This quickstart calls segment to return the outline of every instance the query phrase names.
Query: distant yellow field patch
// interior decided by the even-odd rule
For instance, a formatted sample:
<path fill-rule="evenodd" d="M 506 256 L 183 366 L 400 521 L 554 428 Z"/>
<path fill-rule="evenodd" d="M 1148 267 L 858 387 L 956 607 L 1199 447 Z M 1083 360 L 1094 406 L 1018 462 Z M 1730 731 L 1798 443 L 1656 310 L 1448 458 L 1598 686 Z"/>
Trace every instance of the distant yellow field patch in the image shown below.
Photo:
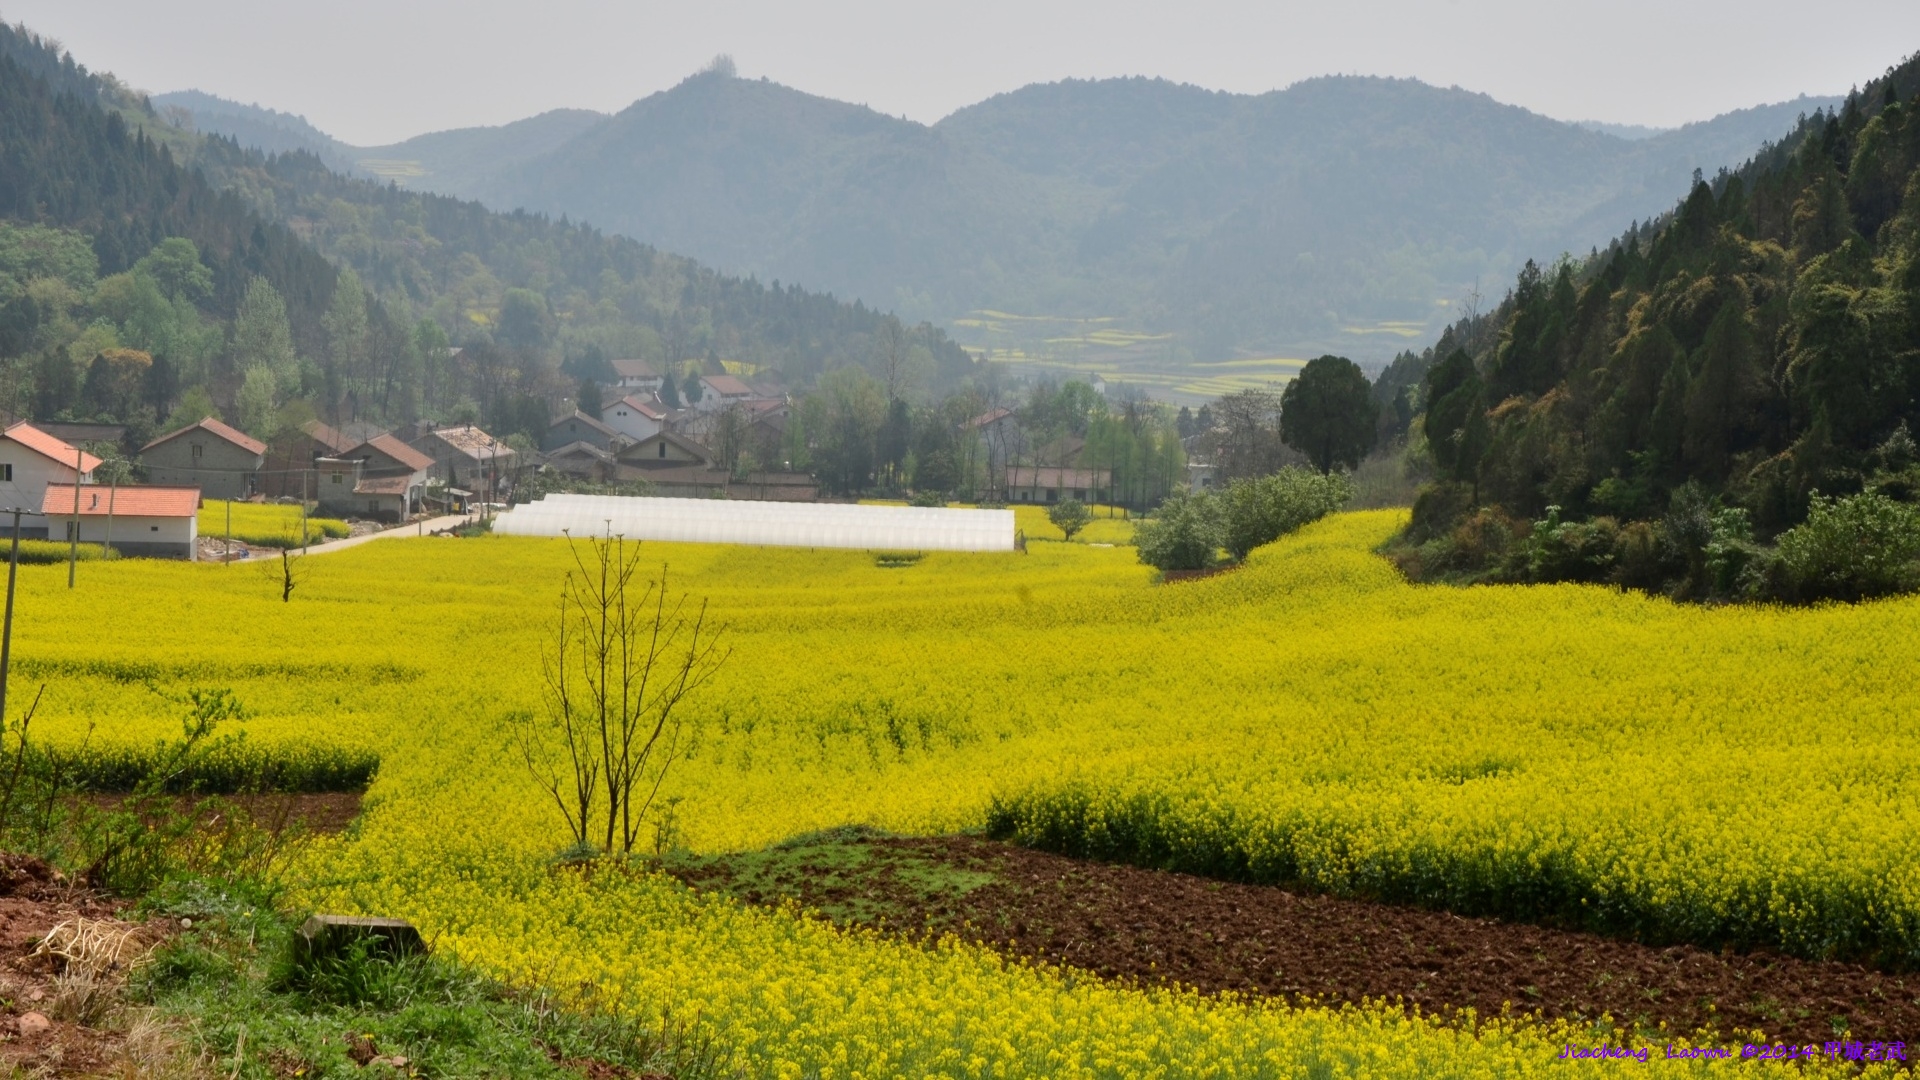
<path fill-rule="evenodd" d="M 416 160 L 386 159 L 362 159 L 357 163 L 360 167 L 383 178 L 416 178 L 430 175 L 421 163 Z"/>
<path fill-rule="evenodd" d="M 1304 367 L 1307 361 L 1303 359 L 1275 357 L 1267 358 L 1250 358 L 1211 362 L 1198 362 L 1188 366 L 1197 369 L 1237 369 L 1285 368 L 1290 370 L 1297 370 Z"/>
<path fill-rule="evenodd" d="M 1423 322 L 1401 321 L 1385 321 L 1368 325 L 1359 325 L 1342 327 L 1342 333 L 1357 335 L 1386 335 L 1407 338 L 1419 337 L 1427 333 L 1427 324 Z"/>

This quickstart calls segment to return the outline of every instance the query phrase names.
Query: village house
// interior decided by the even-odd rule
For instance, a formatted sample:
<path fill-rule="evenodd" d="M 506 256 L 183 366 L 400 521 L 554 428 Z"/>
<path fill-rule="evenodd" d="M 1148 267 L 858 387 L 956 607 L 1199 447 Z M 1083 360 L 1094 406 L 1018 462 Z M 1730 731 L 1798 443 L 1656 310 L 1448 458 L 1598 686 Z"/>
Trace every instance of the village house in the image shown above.
<path fill-rule="evenodd" d="M 1106 502 L 1111 484 L 1111 470 L 1054 467 L 1008 466 L 1005 471 L 1007 501 L 1017 503 L 1051 504 L 1069 498 L 1082 502 Z"/>
<path fill-rule="evenodd" d="M 773 501 L 815 501 L 818 497 L 818 483 L 807 473 L 772 470 L 751 471 L 735 478 L 717 465 L 715 456 L 708 448 L 671 432 L 663 432 L 619 452 L 617 478 L 623 480 L 643 480 L 653 485 L 655 495 L 662 497 L 710 497 L 721 495 L 737 499 Z"/>
<path fill-rule="evenodd" d="M 972 437 L 975 441 L 972 453 L 966 454 L 969 460 L 983 462 L 985 469 L 985 490 L 982 494 L 989 499 L 1002 500 L 1006 498 L 1004 487 L 1006 464 L 1023 454 L 1027 441 L 1012 408 L 997 407 L 961 423 L 960 430 L 962 438 Z"/>
<path fill-rule="evenodd" d="M 265 463 L 266 445 L 210 416 L 198 422 L 161 436 L 143 447 L 139 456 L 150 480 L 160 486 L 196 486 L 206 498 L 244 499 L 260 492 L 259 479 Z"/>
<path fill-rule="evenodd" d="M 60 521 L 58 539 L 71 539 L 77 518 L 79 544 L 104 544 L 127 555 L 196 559 L 198 514 L 201 498 L 200 489 L 188 486 L 140 485 L 114 486 L 95 484 L 48 483 L 40 508 L 47 521 Z"/>
<path fill-rule="evenodd" d="M 698 402 L 693 404 L 700 412 L 710 413 L 719 411 L 730 405 L 744 404 L 756 398 L 755 392 L 745 382 L 731 375 L 702 375 L 700 379 L 702 393 Z"/>
<path fill-rule="evenodd" d="M 647 362 L 639 359 L 623 359 L 609 362 L 615 374 L 614 386 L 624 392 L 645 395 L 657 394 L 662 388 L 665 378 Z"/>
<path fill-rule="evenodd" d="M 270 498 L 317 499 L 312 471 L 315 460 L 320 457 L 342 455 L 356 443 L 344 433 L 318 420 L 311 420 L 292 430 L 281 434 L 269 442 L 260 484 L 260 492 Z"/>
<path fill-rule="evenodd" d="M 516 453 L 512 448 L 472 424 L 435 429 L 409 443 L 434 461 L 432 475 L 445 482 L 447 487 L 462 489 L 489 497 L 498 492 L 502 480 L 515 463 Z"/>
<path fill-rule="evenodd" d="M 9 426 L 0 436 L 0 509 L 20 508 L 28 511 L 20 518 L 20 537 L 42 539 L 50 537 L 48 520 L 41 512 L 46 489 L 50 483 L 62 483 L 70 487 L 76 482 L 85 483 L 91 480 L 93 471 L 101 464 L 101 460 L 23 421 Z M 0 518 L 0 528 L 10 531 L 12 523 L 10 514 Z"/>
<path fill-rule="evenodd" d="M 575 410 L 570 414 L 554 420 L 543 434 L 540 445 L 542 452 L 550 452 L 577 442 L 584 442 L 603 450 L 611 451 L 631 440 L 610 425 L 579 410 Z"/>
<path fill-rule="evenodd" d="M 557 472 L 598 483 L 608 483 L 617 478 L 617 458 L 607 450 L 584 441 L 579 441 L 554 449 L 546 454 L 546 463 Z"/>
<path fill-rule="evenodd" d="M 415 493 L 421 490 L 411 486 L 409 478 L 404 476 L 363 478 L 352 487 L 352 516 L 368 520 L 392 523 L 398 523 L 405 520 L 417 504 Z"/>
<path fill-rule="evenodd" d="M 670 413 L 664 405 L 650 395 L 635 392 L 602 409 L 601 422 L 631 441 L 643 440 L 664 430 Z"/>
<path fill-rule="evenodd" d="M 355 514 L 354 491 L 360 482 L 363 462 L 358 459 L 341 456 L 324 456 L 313 459 L 311 466 L 314 480 L 312 497 L 323 512 L 347 515 Z"/>
<path fill-rule="evenodd" d="M 126 426 L 121 424 L 69 422 L 34 421 L 34 427 L 75 447 L 90 443 L 120 444 L 126 436 Z"/>
<path fill-rule="evenodd" d="M 617 460 L 619 480 L 644 480 L 654 485 L 655 493 L 664 497 L 705 497 L 725 493 L 728 480 L 726 472 L 712 467 L 713 455 L 706 447 L 671 432 L 662 431 L 619 452 Z"/>
<path fill-rule="evenodd" d="M 360 485 L 378 481 L 378 492 L 372 486 L 358 493 L 367 496 L 366 512 L 374 515 L 396 509 L 401 519 L 421 509 L 430 473 L 435 464 L 432 458 L 408 445 L 394 435 L 381 433 L 348 450 L 341 456 L 361 460 Z M 400 504 L 395 508 L 386 497 L 399 494 Z M 376 507 L 372 500 L 377 496 L 385 501 Z M 395 481 L 402 481 L 396 488 Z"/>

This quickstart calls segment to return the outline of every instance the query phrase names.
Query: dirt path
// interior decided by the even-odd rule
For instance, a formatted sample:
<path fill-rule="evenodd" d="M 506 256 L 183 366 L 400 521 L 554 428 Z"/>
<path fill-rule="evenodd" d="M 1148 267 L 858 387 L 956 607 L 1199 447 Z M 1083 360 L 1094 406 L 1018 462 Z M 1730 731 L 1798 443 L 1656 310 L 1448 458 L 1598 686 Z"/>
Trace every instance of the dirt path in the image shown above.
<path fill-rule="evenodd" d="M 762 904 L 790 897 L 842 924 L 881 926 L 910 933 L 951 932 L 1019 956 L 1141 982 L 1169 981 L 1201 989 L 1341 1001 L 1396 998 L 1430 1012 L 1471 1008 L 1486 1016 L 1504 1008 L 1584 1021 L 1609 1015 L 1623 1025 L 1691 1032 L 1712 1028 L 1732 1040 L 1759 1028 L 1768 1041 L 1823 1042 L 1839 1039 L 1908 1043 L 1910 1058 L 1920 1054 L 1920 980 L 1846 964 L 1809 962 L 1771 954 L 1719 954 L 1690 947 L 1656 948 L 1589 935 L 1088 862 L 965 837 L 918 839 L 831 835 L 760 853 L 683 863 L 672 870 L 688 883 Z"/>

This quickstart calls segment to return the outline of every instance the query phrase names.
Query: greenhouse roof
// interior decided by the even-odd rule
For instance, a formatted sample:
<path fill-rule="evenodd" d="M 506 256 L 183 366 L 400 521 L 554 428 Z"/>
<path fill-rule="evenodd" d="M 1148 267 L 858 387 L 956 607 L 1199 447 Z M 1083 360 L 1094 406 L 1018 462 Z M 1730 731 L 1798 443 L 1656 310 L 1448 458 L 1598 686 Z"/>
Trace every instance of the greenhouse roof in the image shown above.
<path fill-rule="evenodd" d="M 534 536 L 586 536 L 615 535 L 644 540 L 897 550 L 1011 551 L 1014 547 L 1014 516 L 1011 510 L 983 510 L 682 498 L 653 498 L 556 494 L 512 509 L 494 522 L 495 533 Z"/>

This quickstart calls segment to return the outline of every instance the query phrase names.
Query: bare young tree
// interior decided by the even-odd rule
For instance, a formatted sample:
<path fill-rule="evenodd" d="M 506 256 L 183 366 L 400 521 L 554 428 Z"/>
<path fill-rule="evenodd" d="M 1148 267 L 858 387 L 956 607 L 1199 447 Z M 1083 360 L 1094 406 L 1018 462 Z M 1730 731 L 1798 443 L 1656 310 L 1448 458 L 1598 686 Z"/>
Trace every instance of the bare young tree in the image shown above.
<path fill-rule="evenodd" d="M 282 602 L 290 602 L 291 592 L 305 579 L 304 568 L 304 557 L 296 557 L 288 550 L 283 549 L 281 553 L 280 577 Z"/>
<path fill-rule="evenodd" d="M 708 624 L 706 601 L 691 608 L 686 594 L 670 599 L 665 566 L 656 580 L 639 576 L 640 543 L 615 537 L 568 542 L 576 565 L 563 580 L 556 630 L 543 658 L 545 697 L 543 713 L 516 716 L 515 735 L 528 769 L 561 810 L 577 847 L 631 854 L 670 768 L 687 753 L 693 734 L 680 708 L 687 697 L 714 676 L 731 653 L 719 647 L 720 630 Z"/>

